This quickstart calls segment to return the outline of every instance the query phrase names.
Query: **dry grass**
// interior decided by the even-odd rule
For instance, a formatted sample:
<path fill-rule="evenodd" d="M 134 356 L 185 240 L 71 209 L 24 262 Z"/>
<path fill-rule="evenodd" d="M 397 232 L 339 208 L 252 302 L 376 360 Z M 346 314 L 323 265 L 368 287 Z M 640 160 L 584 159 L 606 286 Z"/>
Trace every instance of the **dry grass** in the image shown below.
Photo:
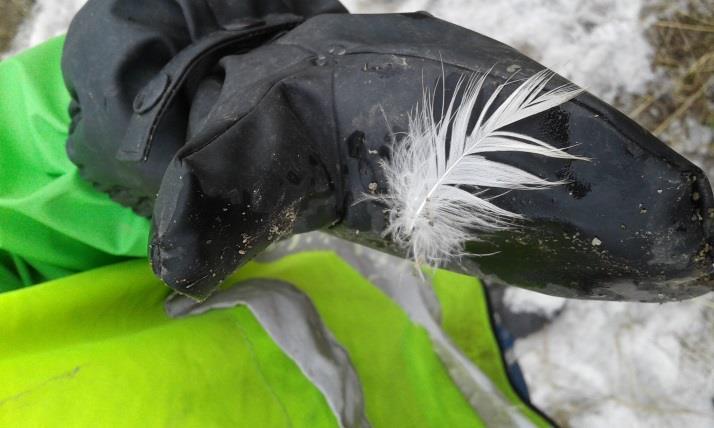
<path fill-rule="evenodd" d="M 9 48 L 18 28 L 30 11 L 34 3 L 34 0 L 0 0 L 0 52 L 3 52 Z"/>
<path fill-rule="evenodd" d="M 706 126 L 714 128 L 714 5 L 705 0 L 690 0 L 687 10 L 672 12 L 668 10 L 669 2 L 663 1 L 660 6 L 654 6 L 645 13 L 657 17 L 647 34 L 656 50 L 653 62 L 656 71 L 663 74 L 663 80 L 669 83 L 652 90 L 635 103 L 630 115 L 656 135 L 671 141 L 672 145 L 686 152 L 685 143 L 676 139 L 688 139 L 689 135 L 672 133 L 673 126 L 682 129 L 687 127 L 680 126 L 684 120 L 694 120 Z M 714 141 L 704 142 L 708 147 L 697 147 L 697 155 L 703 159 L 698 159 L 710 172 L 714 170 Z"/>

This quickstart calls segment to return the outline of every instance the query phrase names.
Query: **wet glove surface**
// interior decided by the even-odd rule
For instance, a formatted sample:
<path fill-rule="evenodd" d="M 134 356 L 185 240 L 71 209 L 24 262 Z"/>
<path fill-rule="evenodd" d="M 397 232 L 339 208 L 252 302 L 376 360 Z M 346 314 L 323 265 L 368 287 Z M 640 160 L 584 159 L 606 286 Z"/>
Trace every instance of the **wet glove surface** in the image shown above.
<path fill-rule="evenodd" d="M 149 3 L 137 0 L 91 0 L 81 9 L 71 24 L 64 49 L 62 69 L 72 99 L 70 110 L 72 121 L 67 147 L 70 159 L 78 166 L 83 177 L 116 200 L 135 209 L 140 214 L 149 216 L 164 172 L 171 158 L 190 136 L 189 117 L 205 106 L 200 105 L 202 89 L 212 83 L 206 76 L 222 55 L 248 50 L 265 42 L 279 33 L 295 26 L 306 17 L 321 13 L 340 13 L 346 11 L 339 2 L 327 0 L 300 0 L 292 1 L 268 0 L 235 2 L 227 0 L 160 0 Z M 133 121 L 141 122 L 141 115 L 149 116 L 151 107 L 162 122 L 140 123 L 134 126 L 142 131 L 126 146 L 121 145 Z M 139 156 L 143 162 L 130 162 L 133 141 L 147 145 L 149 136 L 156 142 L 150 156 Z"/>
<path fill-rule="evenodd" d="M 173 123 L 168 112 L 174 107 L 190 109 L 183 134 L 160 133 L 151 138 L 153 119 L 126 132 L 131 137 L 115 147 L 127 168 L 148 168 L 154 158 L 164 162 L 149 169 L 162 176 L 153 213 L 151 255 L 154 271 L 174 289 L 198 298 L 206 297 L 229 274 L 281 236 L 323 228 L 339 236 L 406 257 L 407 252 L 382 235 L 387 225 L 383 206 L 374 201 L 360 201 L 364 196 L 388 191 L 379 161 L 387 161 L 401 134 L 409 130 L 408 114 L 421 102 L 424 88 L 439 88 L 447 99 L 461 96 L 456 89 L 460 77 L 489 72 L 484 88 L 486 96 L 513 75 L 514 68 L 525 78 L 544 68 L 506 45 L 424 14 L 364 15 L 331 14 L 314 17 L 277 38 L 238 55 L 224 55 L 201 79 L 182 86 L 194 88 L 190 104 L 174 100 L 134 115 L 159 115 L 160 124 Z M 466 243 L 467 254 L 496 254 L 485 257 L 462 257 L 449 267 L 498 282 L 538 289 L 552 294 L 577 297 L 651 301 L 686 298 L 710 290 L 711 258 L 708 247 L 712 199 L 710 186 L 701 171 L 616 110 L 586 93 L 558 107 L 513 125 L 512 129 L 591 160 L 585 163 L 510 154 L 494 154 L 492 158 L 552 181 L 565 180 L 569 184 L 539 191 L 514 191 L 493 200 L 500 207 L 518 213 L 528 220 L 521 228 L 480 236 L 481 242 Z M 172 87 L 158 76 L 147 87 Z M 557 76 L 546 90 L 567 82 Z"/>

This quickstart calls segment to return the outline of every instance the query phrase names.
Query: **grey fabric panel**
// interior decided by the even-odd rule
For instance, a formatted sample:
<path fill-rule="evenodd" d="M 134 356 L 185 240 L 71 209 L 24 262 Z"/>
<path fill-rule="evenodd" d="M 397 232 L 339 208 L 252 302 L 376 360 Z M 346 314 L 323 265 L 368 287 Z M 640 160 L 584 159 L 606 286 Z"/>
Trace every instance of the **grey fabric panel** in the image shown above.
<path fill-rule="evenodd" d="M 272 280 L 249 280 L 216 293 L 203 302 L 198 303 L 188 297 L 173 295 L 166 302 L 167 313 L 172 317 L 180 317 L 204 313 L 213 309 L 230 308 L 239 305 L 246 305 L 276 343 L 300 368 L 311 381 L 323 394 L 342 427 L 349 428 L 366 428 L 370 426 L 364 410 L 364 400 L 361 385 L 347 353 L 324 324 L 314 306 L 307 296 L 291 285 L 284 282 Z"/>
<path fill-rule="evenodd" d="M 411 262 L 318 232 L 303 234 L 273 245 L 258 258 L 262 261 L 273 261 L 298 251 L 317 250 L 330 250 L 335 252 L 393 300 L 408 314 L 411 320 L 425 328 L 429 335 L 436 351 L 453 380 L 472 407 L 489 427 L 530 427 L 534 425 L 503 396 L 490 379 L 474 364 L 462 352 L 450 339 L 441 327 L 439 302 L 426 278 L 422 278 Z"/>

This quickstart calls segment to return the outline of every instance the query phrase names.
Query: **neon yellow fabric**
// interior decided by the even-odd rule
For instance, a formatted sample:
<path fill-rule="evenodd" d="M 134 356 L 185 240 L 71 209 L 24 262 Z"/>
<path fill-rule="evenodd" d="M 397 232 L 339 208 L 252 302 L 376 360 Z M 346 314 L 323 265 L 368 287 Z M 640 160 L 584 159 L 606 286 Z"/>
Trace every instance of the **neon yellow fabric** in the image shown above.
<path fill-rule="evenodd" d="M 480 421 L 451 379 L 435 353 L 425 330 L 413 324 L 403 310 L 332 252 L 311 252 L 289 257 L 274 264 L 252 264 L 237 273 L 236 279 L 256 277 L 280 279 L 296 286 L 310 297 L 325 323 L 348 352 L 364 389 L 368 419 L 377 427 L 464 427 L 481 426 Z"/>
<path fill-rule="evenodd" d="M 439 300 L 442 311 L 442 328 L 467 356 L 472 361 L 491 379 L 504 395 L 508 399 L 532 422 L 538 426 L 545 427 L 550 426 L 542 417 L 522 402 L 512 387 L 509 381 L 496 337 L 493 333 L 485 290 L 479 282 L 451 272 L 438 270 L 433 280 L 434 289 Z"/>
<path fill-rule="evenodd" d="M 215 311 L 199 316 L 172 321 L 163 313 L 163 302 L 169 291 L 152 276 L 145 259 L 107 267 L 0 295 L 0 412 L 0 426 L 47 427 L 214 427 L 218 426 L 275 427 L 332 427 L 336 424 L 321 395 L 274 343 L 246 309 Z"/>
<path fill-rule="evenodd" d="M 201 315 L 172 321 L 163 312 L 163 301 L 169 293 L 150 272 L 145 259 L 112 266 L 0 295 L 0 380 L 0 426 L 90 426 L 152 427 L 156 426 L 205 427 L 217 426 L 302 427 L 337 426 L 324 398 L 265 333 L 248 310 L 242 307 L 214 311 Z M 269 264 L 252 263 L 230 279 L 268 278 L 288 281 L 310 296 L 327 326 L 349 353 L 364 389 L 367 415 L 374 427 L 477 427 L 483 425 L 449 377 L 432 348 L 425 331 L 412 323 L 400 308 L 332 252 L 308 252 L 290 256 Z M 450 273 L 449 288 L 480 291 L 477 281 Z M 475 318 L 468 335 L 478 342 L 480 336 L 493 338 L 488 327 Z"/>
<path fill-rule="evenodd" d="M 59 69 L 63 38 L 56 39 L 0 63 L 0 278 L 4 279 L 0 285 L 0 292 L 117 262 L 129 256 L 146 256 L 149 222 L 115 203 L 83 181 L 65 154 L 65 143 L 69 121 L 67 110 L 69 98 Z"/>

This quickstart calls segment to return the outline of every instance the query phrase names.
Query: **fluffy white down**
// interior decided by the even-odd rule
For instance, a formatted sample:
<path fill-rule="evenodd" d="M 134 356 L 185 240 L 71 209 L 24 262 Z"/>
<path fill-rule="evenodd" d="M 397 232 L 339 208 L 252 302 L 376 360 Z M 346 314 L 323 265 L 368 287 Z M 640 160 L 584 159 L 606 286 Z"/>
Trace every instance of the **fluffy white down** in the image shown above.
<path fill-rule="evenodd" d="M 568 159 L 582 159 L 530 136 L 504 130 L 507 126 L 565 103 L 583 91 L 571 84 L 547 91 L 543 91 L 553 74 L 546 69 L 523 81 L 500 104 L 498 100 L 514 82 L 501 84 L 486 101 L 482 111 L 474 111 L 487 75 L 460 80 L 454 94 L 461 94 L 461 102 L 454 96 L 439 120 L 435 119 L 432 94 L 426 90 L 423 102 L 410 117 L 409 129 L 404 140 L 394 145 L 391 160 L 382 163 L 388 186 L 387 194 L 376 197 L 388 206 L 389 224 L 386 232 L 396 243 L 409 251 L 417 263 L 435 267 L 461 255 L 463 244 L 468 241 L 479 241 L 478 232 L 492 231 L 511 227 L 520 215 L 498 207 L 481 194 L 488 188 L 528 190 L 541 189 L 564 183 L 558 181 L 552 182 L 515 167 L 488 159 L 481 155 L 490 152 L 522 152 L 540 156 Z M 468 127 L 473 114 L 479 118 L 471 131 Z"/>

